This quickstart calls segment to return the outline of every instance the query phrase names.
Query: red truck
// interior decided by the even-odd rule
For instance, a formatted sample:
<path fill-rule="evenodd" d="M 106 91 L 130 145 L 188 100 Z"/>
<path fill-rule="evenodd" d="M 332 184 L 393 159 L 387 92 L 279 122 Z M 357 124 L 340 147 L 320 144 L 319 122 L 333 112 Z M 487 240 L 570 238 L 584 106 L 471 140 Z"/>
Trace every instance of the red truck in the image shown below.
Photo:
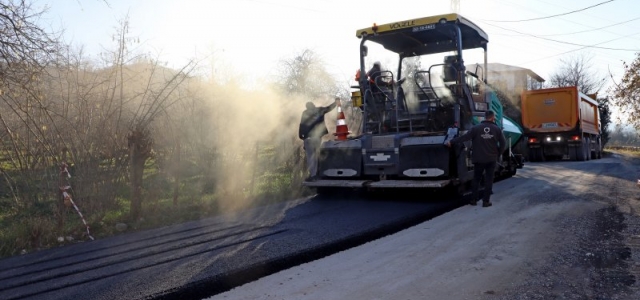
<path fill-rule="evenodd" d="M 543 161 L 547 159 L 557 158 L 582 161 L 601 158 L 602 154 L 600 117 L 597 103 L 592 96 L 581 93 L 576 86 L 523 91 L 521 100 L 523 132 L 528 139 L 529 161 Z"/>

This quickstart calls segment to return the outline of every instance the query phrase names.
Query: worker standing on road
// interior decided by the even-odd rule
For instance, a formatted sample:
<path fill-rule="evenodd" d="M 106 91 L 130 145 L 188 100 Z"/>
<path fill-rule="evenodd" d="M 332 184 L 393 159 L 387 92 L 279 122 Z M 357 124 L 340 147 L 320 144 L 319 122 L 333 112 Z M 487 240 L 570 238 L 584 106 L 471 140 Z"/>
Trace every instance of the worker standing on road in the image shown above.
<path fill-rule="evenodd" d="M 317 171 L 317 154 L 322 141 L 322 137 L 328 133 L 324 118 L 325 114 L 332 110 L 337 104 L 340 98 L 336 98 L 334 103 L 325 107 L 317 107 L 311 102 L 306 102 L 306 110 L 303 111 L 299 128 L 299 138 L 303 140 L 309 174 L 307 181 L 312 181 L 316 179 Z"/>
<path fill-rule="evenodd" d="M 495 115 L 493 111 L 487 111 L 485 114 L 485 119 L 479 124 L 475 126 L 465 134 L 446 143 L 450 148 L 451 144 L 460 143 L 471 140 L 473 149 L 472 156 L 472 161 L 474 165 L 474 177 L 472 186 L 473 190 L 473 197 L 469 205 L 476 205 L 479 199 L 478 194 L 479 184 L 484 172 L 485 180 L 483 203 L 483 207 L 487 207 L 491 206 L 490 197 L 492 193 L 494 174 L 498 158 L 506 149 L 506 142 L 502 131 L 495 123 Z"/>

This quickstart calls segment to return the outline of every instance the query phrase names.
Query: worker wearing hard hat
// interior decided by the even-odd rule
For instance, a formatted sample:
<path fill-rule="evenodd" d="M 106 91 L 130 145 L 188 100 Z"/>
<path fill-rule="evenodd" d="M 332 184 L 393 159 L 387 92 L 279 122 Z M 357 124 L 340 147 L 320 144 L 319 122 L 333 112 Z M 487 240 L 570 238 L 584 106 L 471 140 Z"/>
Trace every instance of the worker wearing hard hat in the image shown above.
<path fill-rule="evenodd" d="M 325 122 L 324 115 L 336 107 L 338 99 L 337 98 L 335 103 L 325 107 L 316 107 L 314 103 L 310 102 L 306 102 L 306 110 L 303 111 L 299 128 L 299 138 L 303 140 L 309 174 L 309 177 L 305 180 L 310 181 L 315 180 L 317 175 L 317 155 L 323 136 L 329 133 L 328 132 Z"/>

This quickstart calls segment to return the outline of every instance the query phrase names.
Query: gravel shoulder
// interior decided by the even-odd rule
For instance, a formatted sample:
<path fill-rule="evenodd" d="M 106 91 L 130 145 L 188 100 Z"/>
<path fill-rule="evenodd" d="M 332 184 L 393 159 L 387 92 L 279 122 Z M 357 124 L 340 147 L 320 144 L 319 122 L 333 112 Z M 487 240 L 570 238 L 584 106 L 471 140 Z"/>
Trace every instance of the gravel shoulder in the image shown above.
<path fill-rule="evenodd" d="M 616 154 L 607 158 L 585 162 L 564 162 L 530 163 L 513 178 L 499 182 L 494 187 L 493 208 L 466 206 L 400 232 L 339 253 L 268 276 L 208 299 L 640 299 L 640 196 L 636 181 L 640 172 L 640 159 Z"/>

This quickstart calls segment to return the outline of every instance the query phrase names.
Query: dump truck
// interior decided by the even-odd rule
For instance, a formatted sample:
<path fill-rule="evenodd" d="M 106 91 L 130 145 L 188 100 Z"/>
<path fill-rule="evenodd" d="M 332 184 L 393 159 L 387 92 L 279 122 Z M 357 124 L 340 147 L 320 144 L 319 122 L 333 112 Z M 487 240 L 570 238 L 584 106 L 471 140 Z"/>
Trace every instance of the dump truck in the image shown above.
<path fill-rule="evenodd" d="M 542 161 L 550 159 L 565 159 L 581 161 L 601 158 L 602 154 L 601 131 L 600 118 L 598 104 L 592 96 L 581 93 L 576 86 L 523 91 L 521 98 L 522 121 L 524 133 L 527 139 L 529 161 Z"/>
<path fill-rule="evenodd" d="M 320 147 L 317 180 L 303 182 L 304 186 L 318 188 L 319 193 L 340 188 L 388 189 L 403 188 L 444 189 L 460 195 L 470 190 L 474 167 L 471 161 L 472 144 L 468 143 L 448 147 L 444 144 L 451 139 L 466 132 L 474 125 L 482 121 L 487 110 L 495 111 L 497 125 L 503 126 L 503 108 L 495 93 L 487 83 L 487 54 L 488 36 L 480 27 L 458 14 L 446 14 L 373 26 L 355 31 L 360 41 L 359 54 L 360 60 L 352 95 L 353 107 L 361 121 L 357 128 L 349 128 L 353 133 L 343 140 L 327 140 Z M 523 163 L 509 149 L 497 160 L 496 178 L 513 176 Z M 468 69 L 463 56 L 470 52 L 481 60 Z M 383 68 L 374 74 L 368 68 L 381 65 L 398 66 L 391 70 Z"/>

